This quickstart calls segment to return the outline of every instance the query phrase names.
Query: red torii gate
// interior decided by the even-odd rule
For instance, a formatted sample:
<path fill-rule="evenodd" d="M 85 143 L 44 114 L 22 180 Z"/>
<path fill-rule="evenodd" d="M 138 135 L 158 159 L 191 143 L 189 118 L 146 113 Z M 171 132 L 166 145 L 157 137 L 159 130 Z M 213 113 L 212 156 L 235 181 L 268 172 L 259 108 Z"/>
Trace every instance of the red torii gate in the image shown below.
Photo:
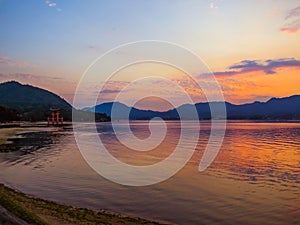
<path fill-rule="evenodd" d="M 51 113 L 51 117 L 48 117 L 48 126 L 49 126 L 51 122 L 52 124 L 53 125 L 63 125 L 63 117 L 60 117 L 60 109 L 56 109 L 50 108 Z"/>

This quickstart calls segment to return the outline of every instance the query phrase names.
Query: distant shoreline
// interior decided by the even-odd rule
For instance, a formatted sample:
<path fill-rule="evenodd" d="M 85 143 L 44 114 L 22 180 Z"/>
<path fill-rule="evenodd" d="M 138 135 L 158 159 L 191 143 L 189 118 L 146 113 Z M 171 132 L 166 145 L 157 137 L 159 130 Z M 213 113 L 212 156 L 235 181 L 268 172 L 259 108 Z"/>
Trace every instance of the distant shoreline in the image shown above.
<path fill-rule="evenodd" d="M 74 122 L 70 121 L 64 122 L 64 124 L 59 126 L 55 125 L 48 125 L 47 122 L 43 121 L 34 122 L 24 121 L 20 121 L 16 122 L 0 122 L 0 129 L 3 128 L 9 128 L 20 127 L 24 128 L 37 127 L 58 127 L 71 126 L 75 123 L 93 123 L 88 121 L 86 122 L 85 121 L 79 122 L 78 121 Z M 214 121 L 222 121 L 226 120 L 228 122 L 300 122 L 300 120 L 298 119 L 214 119 Z M 197 120 L 191 119 L 163 119 L 166 121 L 181 121 L 179 120 L 186 121 L 210 121 L 213 119 L 201 119 Z M 95 123 L 105 123 L 113 121 L 113 122 L 118 121 L 128 121 L 129 120 L 124 119 L 114 119 L 110 121 L 105 121 L 101 122 L 97 121 Z M 149 121 L 149 119 L 129 119 L 130 122 L 131 121 Z"/>
<path fill-rule="evenodd" d="M 11 122 L 1 123 L 0 121 L 0 128 L 15 128 L 19 127 L 24 128 L 44 127 L 60 127 L 58 126 L 51 126 L 53 125 L 48 126 L 48 123 L 44 121 L 37 122 L 19 121 L 17 122 Z M 71 126 L 72 124 L 72 122 L 68 122 L 68 121 L 61 126 Z"/>

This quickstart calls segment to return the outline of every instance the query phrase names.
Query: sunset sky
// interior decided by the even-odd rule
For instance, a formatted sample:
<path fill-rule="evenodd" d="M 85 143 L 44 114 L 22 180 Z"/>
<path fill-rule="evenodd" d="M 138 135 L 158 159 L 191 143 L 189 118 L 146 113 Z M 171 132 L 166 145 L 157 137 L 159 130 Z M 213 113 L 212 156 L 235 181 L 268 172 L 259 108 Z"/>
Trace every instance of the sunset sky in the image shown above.
<path fill-rule="evenodd" d="M 231 0 L 208 1 L 204 0 L 171 1 L 167 0 L 138 1 L 131 0 L 107 1 L 59 0 L 55 1 L 29 0 L 24 1 L 14 0 L 0 0 L 0 81 L 15 80 L 50 90 L 60 95 L 71 103 L 78 82 L 85 70 L 95 59 L 114 47 L 130 42 L 145 40 L 160 40 L 179 44 L 189 49 L 199 56 L 214 73 L 223 91 L 225 100 L 237 104 L 255 101 L 265 101 L 272 97 L 280 97 L 300 94 L 300 0 L 253 0 L 249 1 Z M 200 93 L 185 77 L 179 70 L 162 65 L 147 64 L 134 66 L 122 71 L 108 83 L 100 97 L 99 102 L 111 101 L 121 88 L 136 79 L 141 75 L 162 75 L 183 85 L 188 94 L 195 97 L 195 101 L 204 101 Z M 149 80 L 141 86 L 135 87 L 127 93 L 129 98 L 143 91 L 156 90 L 156 94 L 162 97 L 169 95 L 174 98 L 174 105 L 182 104 L 180 94 L 163 82 L 153 86 Z M 150 98 L 140 107 L 165 110 L 164 104 L 156 104 L 157 99 Z M 99 78 L 87 86 L 87 90 L 97 89 L 97 82 L 101 82 L 101 74 L 99 70 Z M 88 97 L 83 93 L 78 107 L 88 106 Z M 195 71 L 195 79 L 205 79 L 202 73 Z"/>

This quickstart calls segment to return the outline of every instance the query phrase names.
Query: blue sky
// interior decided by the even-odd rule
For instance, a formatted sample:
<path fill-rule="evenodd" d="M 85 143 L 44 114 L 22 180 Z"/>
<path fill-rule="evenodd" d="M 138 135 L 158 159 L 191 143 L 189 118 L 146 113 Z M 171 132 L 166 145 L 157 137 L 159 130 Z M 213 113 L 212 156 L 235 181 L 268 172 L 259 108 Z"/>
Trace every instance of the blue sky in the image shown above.
<path fill-rule="evenodd" d="M 10 0 L 0 0 L 0 56 L 3 62 L 0 61 L 0 73 L 4 79 L 15 78 L 21 79 L 21 74 L 29 74 L 34 76 L 33 84 L 48 88 L 64 96 L 70 101 L 75 86 L 86 67 L 97 57 L 112 48 L 124 43 L 148 39 L 162 40 L 180 44 L 192 50 L 207 63 L 213 71 L 222 71 L 232 64 L 245 60 L 261 60 L 287 58 L 300 59 L 299 28 L 300 30 L 299 15 L 297 9 L 300 5 L 299 1 L 260 0 L 248 1 L 223 0 L 215 1 L 182 1 L 175 1 L 163 0 L 157 1 L 135 0 L 91 1 L 67 0 L 48 1 L 28 0 L 24 1 Z M 258 93 L 248 95 L 237 93 L 235 98 L 228 96 L 229 100 L 240 102 L 260 99 Z M 294 94 L 297 90 L 290 91 L 273 93 L 262 90 L 261 96 L 282 95 Z M 257 82 L 263 82 L 246 76 L 235 80 Z M 65 83 L 53 85 L 51 77 L 62 79 Z"/>

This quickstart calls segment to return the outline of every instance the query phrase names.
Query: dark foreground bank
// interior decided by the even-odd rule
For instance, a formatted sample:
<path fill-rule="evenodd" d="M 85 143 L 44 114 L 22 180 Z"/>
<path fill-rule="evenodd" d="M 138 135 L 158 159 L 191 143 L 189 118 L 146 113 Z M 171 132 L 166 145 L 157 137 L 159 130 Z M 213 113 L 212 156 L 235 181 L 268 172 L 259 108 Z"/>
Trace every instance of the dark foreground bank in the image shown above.
<path fill-rule="evenodd" d="M 107 224 L 123 224 L 127 225 L 140 224 L 161 224 L 156 222 L 134 217 L 123 216 L 103 211 L 95 211 L 83 208 L 78 208 L 56 203 L 52 201 L 45 200 L 27 195 L 0 184 L 0 208 L 0 224 L 29 224 L 44 225 L 48 224 L 61 225 L 61 224 L 66 225 L 76 224 L 80 225 Z"/>

